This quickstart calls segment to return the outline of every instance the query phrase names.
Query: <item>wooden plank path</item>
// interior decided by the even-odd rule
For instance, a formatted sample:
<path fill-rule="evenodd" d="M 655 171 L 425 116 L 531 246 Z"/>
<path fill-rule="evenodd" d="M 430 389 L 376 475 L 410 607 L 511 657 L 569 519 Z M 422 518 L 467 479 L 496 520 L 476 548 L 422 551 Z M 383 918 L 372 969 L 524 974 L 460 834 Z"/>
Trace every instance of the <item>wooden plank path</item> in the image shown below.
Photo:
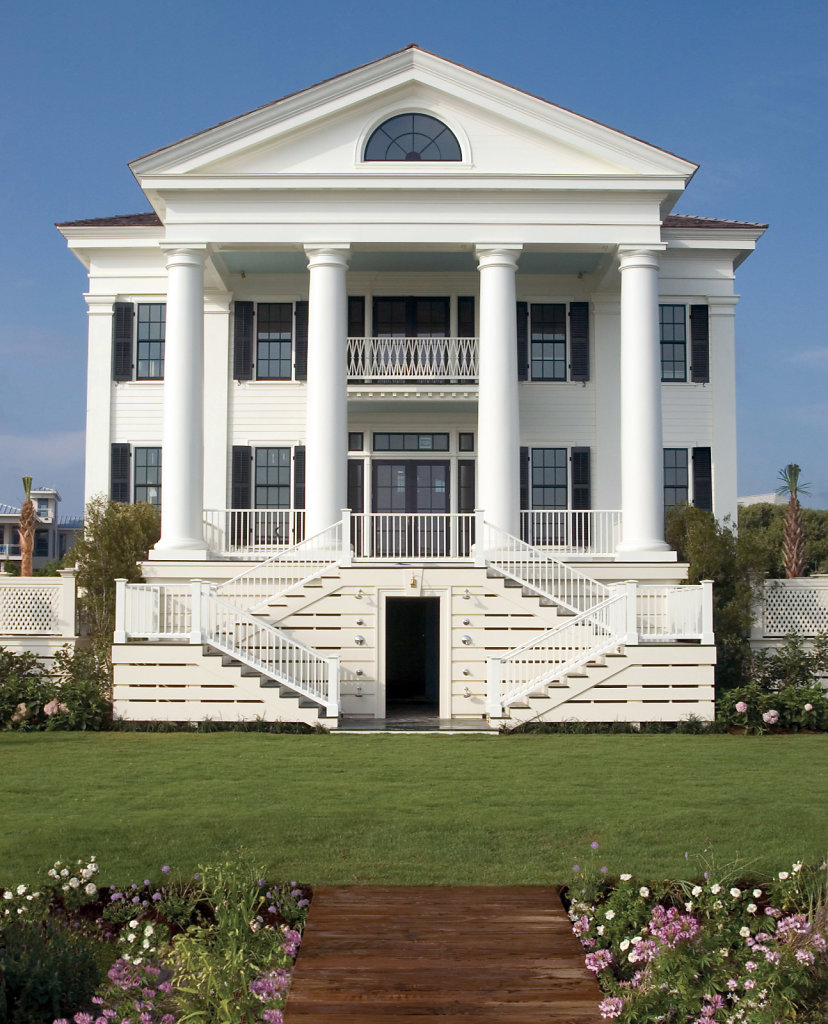
<path fill-rule="evenodd" d="M 435 1017 L 445 1024 L 601 1024 L 598 1006 L 602 996 L 595 980 L 584 967 L 583 952 L 554 888 L 528 887 L 365 887 L 316 887 L 286 1007 L 285 1024 L 390 1024 L 412 1018 Z"/>

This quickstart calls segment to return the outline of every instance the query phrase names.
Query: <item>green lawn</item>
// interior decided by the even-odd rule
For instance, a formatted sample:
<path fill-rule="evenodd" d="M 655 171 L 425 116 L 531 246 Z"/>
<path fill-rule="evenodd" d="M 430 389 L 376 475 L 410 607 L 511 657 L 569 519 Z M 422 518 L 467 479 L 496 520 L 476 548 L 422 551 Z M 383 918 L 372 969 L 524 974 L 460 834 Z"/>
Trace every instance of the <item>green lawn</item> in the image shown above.
<path fill-rule="evenodd" d="M 303 736 L 254 734 L 5 733 L 0 736 L 0 884 L 33 880 L 57 858 L 99 857 L 102 883 L 160 878 L 160 866 L 167 863 L 185 870 L 243 847 L 274 876 L 315 883 L 464 884 L 551 884 L 565 882 L 593 839 L 600 843 L 599 858 L 613 872 L 630 871 L 645 879 L 689 874 L 684 855 L 711 847 L 718 863 L 740 858 L 760 873 L 788 868 L 793 860 L 816 861 L 828 852 L 828 736 L 557 735 L 535 736 Z"/>

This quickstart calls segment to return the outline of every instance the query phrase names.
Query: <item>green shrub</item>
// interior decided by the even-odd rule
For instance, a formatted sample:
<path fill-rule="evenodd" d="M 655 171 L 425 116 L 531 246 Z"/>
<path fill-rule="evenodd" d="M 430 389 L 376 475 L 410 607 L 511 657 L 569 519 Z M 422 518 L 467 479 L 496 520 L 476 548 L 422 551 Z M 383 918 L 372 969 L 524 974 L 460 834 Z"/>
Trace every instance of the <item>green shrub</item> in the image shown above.
<path fill-rule="evenodd" d="M 52 919 L 42 920 L 6 919 L 0 927 L 0 1024 L 50 1024 L 56 1018 L 68 1015 L 80 1007 L 90 1005 L 92 995 L 105 973 L 98 957 L 98 943 L 68 930 L 60 921 Z"/>
<path fill-rule="evenodd" d="M 0 729 L 15 729 L 25 731 L 62 729 L 83 730 L 97 730 L 107 727 L 111 720 L 111 667 L 108 652 L 100 647 L 88 649 L 66 646 L 56 653 L 52 670 L 47 669 L 37 657 L 28 652 L 15 653 L 0 647 Z"/>

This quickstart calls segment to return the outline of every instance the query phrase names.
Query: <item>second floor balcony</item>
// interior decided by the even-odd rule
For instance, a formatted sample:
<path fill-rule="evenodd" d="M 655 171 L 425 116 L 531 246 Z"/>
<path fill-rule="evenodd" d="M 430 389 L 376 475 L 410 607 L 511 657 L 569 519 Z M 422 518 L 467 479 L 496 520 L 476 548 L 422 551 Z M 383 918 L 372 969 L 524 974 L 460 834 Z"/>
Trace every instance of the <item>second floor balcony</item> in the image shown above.
<path fill-rule="evenodd" d="M 427 383 L 440 384 L 477 384 L 479 340 L 475 337 L 422 337 L 381 336 L 377 337 L 349 337 L 348 342 L 348 358 L 347 375 L 349 384 Z"/>

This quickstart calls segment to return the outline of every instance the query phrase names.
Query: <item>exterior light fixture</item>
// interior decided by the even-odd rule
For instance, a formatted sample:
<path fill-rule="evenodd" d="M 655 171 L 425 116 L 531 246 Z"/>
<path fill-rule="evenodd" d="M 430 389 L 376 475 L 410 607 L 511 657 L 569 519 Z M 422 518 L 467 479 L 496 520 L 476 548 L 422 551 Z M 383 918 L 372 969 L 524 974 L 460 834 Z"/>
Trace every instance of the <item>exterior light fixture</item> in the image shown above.
<path fill-rule="evenodd" d="M 355 644 L 359 646 L 363 645 L 365 642 L 364 636 L 360 635 L 356 635 L 354 639 Z"/>
<path fill-rule="evenodd" d="M 462 644 L 467 646 L 471 644 L 472 641 L 470 636 L 468 635 L 462 635 L 461 640 Z"/>

